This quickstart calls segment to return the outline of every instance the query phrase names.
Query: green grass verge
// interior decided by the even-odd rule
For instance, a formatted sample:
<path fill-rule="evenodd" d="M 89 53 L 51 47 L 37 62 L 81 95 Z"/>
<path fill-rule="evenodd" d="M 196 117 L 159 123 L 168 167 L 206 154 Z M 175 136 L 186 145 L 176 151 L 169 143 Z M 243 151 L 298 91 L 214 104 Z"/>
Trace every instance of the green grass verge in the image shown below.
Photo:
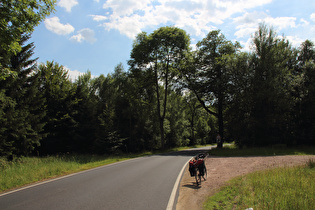
<path fill-rule="evenodd" d="M 121 161 L 130 158 L 126 156 L 116 157 L 101 156 L 81 155 L 75 156 L 60 156 L 40 157 L 42 158 L 34 157 L 23 157 L 11 162 L 6 161 L 4 158 L 0 159 L 0 192 L 43 180 L 73 173 L 96 167 Z"/>
<path fill-rule="evenodd" d="M 204 204 L 204 209 L 211 209 L 215 210 L 226 209 L 238 209 L 243 210 L 248 208 L 259 209 L 297 209 L 310 210 L 315 208 L 315 173 L 314 160 L 310 160 L 305 166 L 280 168 L 264 171 L 255 172 L 250 174 L 233 179 L 215 195 L 210 197 Z"/>

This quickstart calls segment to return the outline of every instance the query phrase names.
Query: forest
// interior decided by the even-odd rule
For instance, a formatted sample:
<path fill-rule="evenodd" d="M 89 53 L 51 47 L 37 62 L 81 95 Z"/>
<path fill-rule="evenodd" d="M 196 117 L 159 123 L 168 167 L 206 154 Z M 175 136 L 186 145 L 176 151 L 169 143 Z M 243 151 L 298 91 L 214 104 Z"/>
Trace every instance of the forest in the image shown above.
<path fill-rule="evenodd" d="M 315 51 L 313 42 L 307 39 L 298 47 L 293 47 L 286 37 L 278 35 L 272 27 L 260 24 L 252 38 L 251 52 L 245 52 L 239 43 L 228 40 L 220 30 L 211 31 L 192 49 L 189 34 L 178 27 L 160 27 L 150 34 L 142 32 L 134 40 L 127 71 L 120 62 L 111 74 L 92 77 L 89 71 L 74 81 L 70 80 L 67 70 L 60 64 L 54 61 L 39 64 L 34 56 L 35 44 L 28 42 L 35 27 L 54 10 L 54 1 L 37 1 L 16 5 L 19 1 L 4 0 L 1 8 L 8 8 L 1 13 L 0 53 L 0 156 L 15 156 L 75 153 L 102 154 L 131 153 L 182 146 L 214 143 L 218 134 L 226 141 L 234 141 L 240 147 L 267 146 L 280 144 L 289 146 L 306 145 L 315 145 Z"/>

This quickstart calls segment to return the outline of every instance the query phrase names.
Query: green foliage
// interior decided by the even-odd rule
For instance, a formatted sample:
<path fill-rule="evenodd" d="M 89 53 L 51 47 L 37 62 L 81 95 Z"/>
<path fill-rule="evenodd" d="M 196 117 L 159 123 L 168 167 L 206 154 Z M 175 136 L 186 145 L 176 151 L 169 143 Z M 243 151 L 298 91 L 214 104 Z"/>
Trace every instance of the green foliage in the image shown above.
<path fill-rule="evenodd" d="M 287 65 L 292 56 L 296 56 L 292 52 L 290 44 L 284 40 L 280 40 L 272 29 L 268 29 L 266 26 L 262 25 L 255 35 L 254 40 L 255 52 L 253 55 L 253 63 L 255 67 L 254 71 L 252 89 L 253 92 L 251 100 L 253 105 L 251 115 L 253 118 L 253 130 L 256 133 L 248 133 L 254 138 L 258 140 L 254 143 L 258 145 L 267 144 L 285 143 L 286 138 L 285 134 L 291 132 L 288 130 L 291 119 L 289 114 L 292 106 L 288 91 L 286 87 L 290 82 L 288 76 L 291 70 L 291 66 Z"/>
<path fill-rule="evenodd" d="M 149 81 L 151 82 L 150 87 L 155 91 L 149 92 L 156 98 L 155 101 L 156 113 L 159 124 L 161 148 L 165 148 L 165 129 L 164 131 L 168 101 L 168 97 L 172 84 L 174 78 L 179 74 L 181 61 L 189 50 L 190 39 L 186 32 L 181 29 L 174 27 L 161 27 L 148 36 L 145 32 L 138 35 L 134 43 L 130 61 L 131 69 L 135 74 L 141 72 L 150 77 Z"/>
<path fill-rule="evenodd" d="M 297 101 L 295 108 L 296 112 L 295 119 L 297 123 L 295 125 L 296 132 L 295 135 L 297 140 L 299 144 L 313 144 L 315 136 L 315 120 L 314 122 L 315 113 L 314 108 L 315 100 L 314 96 L 315 92 L 315 58 L 311 59 L 304 62 L 299 70 L 301 71 L 301 81 L 299 85 L 295 87 L 300 93 L 296 99 Z M 315 51 L 313 48 L 312 52 L 314 53 Z"/>
<path fill-rule="evenodd" d="M 54 10 L 54 0 L 34 0 L 30 1 L 18 0 L 2 0 L 0 6 L 0 79 L 1 83 L 0 88 L 0 99 L 1 103 L 0 108 L 0 155 L 10 155 L 15 154 L 17 155 L 28 154 L 33 151 L 36 146 L 39 146 L 42 135 L 41 133 L 43 125 L 42 119 L 45 114 L 42 110 L 43 98 L 42 98 L 37 85 L 37 77 L 34 75 L 36 59 L 31 59 L 35 45 L 32 43 L 25 45 L 25 43 L 29 38 L 31 33 L 40 22 Z"/>
<path fill-rule="evenodd" d="M 193 54 L 194 58 L 192 68 L 190 73 L 186 74 L 186 78 L 189 89 L 192 90 L 203 107 L 208 113 L 217 117 L 218 119 L 218 132 L 224 139 L 224 110 L 228 99 L 231 76 L 226 64 L 226 58 L 235 54 L 240 47 L 238 42 L 234 44 L 226 39 L 224 35 L 218 30 L 214 31 L 210 31 L 206 37 L 201 41 L 197 43 L 197 51 Z M 218 143 L 218 147 L 222 147 L 222 143 Z M 213 111 L 213 107 L 215 107 L 215 111 Z"/>
<path fill-rule="evenodd" d="M 24 33 L 29 35 L 39 23 L 47 16 L 54 11 L 56 0 L 31 0 L 27 1 L 21 0 L 2 0 L 0 7 L 0 26 L 0 37 L 1 49 L 8 53 L 10 55 L 15 54 L 21 50 L 21 47 L 19 43 L 20 39 L 20 34 Z M 1 57 L 2 60 L 6 57 Z"/>
<path fill-rule="evenodd" d="M 315 105 L 313 99 L 308 101 L 307 97 L 308 87 L 303 86 L 311 83 L 305 83 L 307 77 L 305 72 L 309 73 L 311 80 L 314 76 L 309 72 L 314 72 L 313 67 L 313 60 L 303 62 L 304 57 L 311 58 L 313 53 L 312 45 L 309 41 L 305 44 L 302 44 L 302 48 L 300 52 L 293 48 L 285 38 L 280 39 L 271 27 L 269 30 L 264 24 L 260 26 L 253 39 L 253 53 L 249 54 L 242 53 L 228 59 L 227 65 L 231 70 L 232 75 L 231 100 L 228 104 L 227 115 L 227 119 L 228 133 L 230 138 L 234 139 L 239 146 L 260 146 L 278 144 L 296 145 L 297 144 L 314 144 L 314 121 L 307 116 L 313 117 L 314 111 L 306 107 Z"/>
<path fill-rule="evenodd" d="M 41 150 L 44 153 L 67 152 L 72 149 L 75 143 L 74 135 L 77 124 L 74 118 L 78 111 L 74 108 L 78 101 L 74 96 L 75 94 L 75 89 L 68 78 L 68 74 L 64 67 L 54 62 L 48 62 L 45 64 L 40 64 L 39 69 L 40 84 L 39 88 L 46 100 L 45 103 L 46 115 L 44 119 L 46 123 L 44 128 L 44 132 L 47 136 L 42 143 Z"/>
<path fill-rule="evenodd" d="M 308 167 L 295 167 L 291 168 L 281 168 L 264 171 L 254 172 L 254 173 L 231 180 L 228 185 L 224 187 L 216 194 L 208 199 L 204 205 L 204 209 L 245 209 L 249 208 L 258 209 L 312 209 L 315 205 L 314 197 L 315 195 L 315 186 L 314 182 L 315 174 L 315 170 Z"/>
<path fill-rule="evenodd" d="M 21 39 L 21 34 L 30 35 L 33 31 L 36 26 L 47 16 L 54 11 L 56 0 L 32 0 L 28 1 L 22 0 L 2 0 L 0 6 L 0 71 L 0 81 L 8 77 L 14 76 L 16 74 L 10 68 L 10 66 L 7 66 L 11 57 L 15 55 L 22 50 L 22 46 L 20 45 Z"/>
<path fill-rule="evenodd" d="M 205 144 L 206 143 L 212 142 L 212 138 L 210 137 L 214 137 L 216 129 L 214 125 L 214 119 L 203 109 L 195 95 L 191 93 L 191 94 L 185 96 L 186 108 L 186 116 L 188 123 L 186 127 L 188 128 L 186 136 L 190 140 L 189 143 L 191 145 Z"/>
<path fill-rule="evenodd" d="M 20 45 L 22 46 L 21 51 L 11 57 L 6 65 L 10 66 L 11 70 L 18 76 L 14 77 L 10 77 L 3 81 L 0 86 L 4 97 L 2 111 L 2 115 L 0 119 L 2 127 L 0 134 L 2 140 L 0 144 L 0 155 L 10 155 L 14 154 L 19 155 L 25 155 L 31 153 L 35 147 L 40 145 L 40 141 L 43 137 L 42 132 L 44 124 L 43 119 L 45 114 L 43 107 L 44 100 L 38 88 L 38 77 L 35 73 L 35 65 L 36 59 L 31 59 L 35 45 L 32 43 L 25 45 L 24 44 L 29 38 L 29 36 L 22 36 Z"/>

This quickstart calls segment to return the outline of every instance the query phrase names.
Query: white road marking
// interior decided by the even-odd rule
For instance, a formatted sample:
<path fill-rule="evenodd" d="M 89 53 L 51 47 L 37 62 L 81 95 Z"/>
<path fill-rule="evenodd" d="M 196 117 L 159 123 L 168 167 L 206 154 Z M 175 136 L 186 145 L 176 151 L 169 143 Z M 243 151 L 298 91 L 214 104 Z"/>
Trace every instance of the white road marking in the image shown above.
<path fill-rule="evenodd" d="M 173 210 L 173 208 L 175 200 L 176 195 L 180 182 L 181 178 L 185 168 L 186 168 L 187 163 L 188 165 L 189 159 L 184 165 L 179 174 L 173 188 L 168 204 L 166 210 Z"/>

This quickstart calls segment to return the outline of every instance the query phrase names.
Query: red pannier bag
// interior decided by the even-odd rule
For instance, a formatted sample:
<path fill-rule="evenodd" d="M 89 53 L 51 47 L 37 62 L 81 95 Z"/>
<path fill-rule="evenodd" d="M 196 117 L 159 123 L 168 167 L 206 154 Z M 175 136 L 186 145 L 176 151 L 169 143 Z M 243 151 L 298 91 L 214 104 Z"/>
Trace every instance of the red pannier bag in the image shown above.
<path fill-rule="evenodd" d="M 198 167 L 203 164 L 204 164 L 204 160 L 202 159 L 198 159 L 196 162 L 196 164 Z"/>

